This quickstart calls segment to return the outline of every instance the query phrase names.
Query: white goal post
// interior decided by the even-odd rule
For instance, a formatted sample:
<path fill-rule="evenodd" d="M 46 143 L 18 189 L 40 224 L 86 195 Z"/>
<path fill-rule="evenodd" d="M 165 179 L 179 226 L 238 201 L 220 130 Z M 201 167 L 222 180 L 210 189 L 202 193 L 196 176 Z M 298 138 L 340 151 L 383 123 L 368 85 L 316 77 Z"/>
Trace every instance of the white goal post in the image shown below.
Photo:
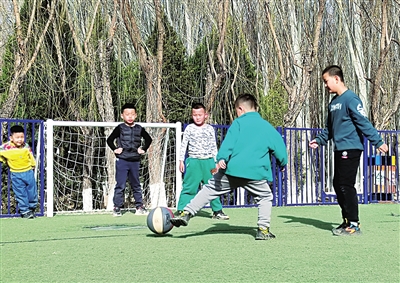
<path fill-rule="evenodd" d="M 46 152 L 46 215 L 51 218 L 55 212 L 89 212 L 101 210 L 111 211 L 113 207 L 113 196 L 115 184 L 115 156 L 106 143 L 106 139 L 112 131 L 120 122 L 91 122 L 61 121 L 47 120 L 45 124 Z M 152 137 L 153 141 L 148 151 L 141 159 L 140 180 L 142 186 L 144 203 L 149 208 L 160 206 L 176 207 L 182 187 L 182 175 L 179 169 L 179 151 L 181 144 L 182 131 L 180 122 L 174 123 L 139 123 Z M 130 184 L 128 182 L 125 192 L 125 209 L 133 205 Z"/>

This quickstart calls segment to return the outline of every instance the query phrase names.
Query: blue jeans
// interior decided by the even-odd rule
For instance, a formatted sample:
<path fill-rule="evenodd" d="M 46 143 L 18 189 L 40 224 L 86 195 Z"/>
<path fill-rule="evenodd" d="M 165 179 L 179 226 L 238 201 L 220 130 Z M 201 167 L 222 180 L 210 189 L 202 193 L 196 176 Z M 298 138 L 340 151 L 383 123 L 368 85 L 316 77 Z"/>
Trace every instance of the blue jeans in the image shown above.
<path fill-rule="evenodd" d="M 127 177 L 129 180 L 132 188 L 133 194 L 135 201 L 135 206 L 138 207 L 143 205 L 142 195 L 142 191 L 139 179 L 140 161 L 128 161 L 121 159 L 116 159 L 116 186 L 114 192 L 114 199 L 113 197 L 114 206 L 120 208 L 124 206 L 125 198 L 125 194 L 124 194 L 126 185 Z"/>
<path fill-rule="evenodd" d="M 11 172 L 11 176 L 12 188 L 14 192 L 18 204 L 19 212 L 22 214 L 29 212 L 31 210 L 35 210 L 38 201 L 38 197 L 36 181 L 34 177 L 34 170 L 30 170 L 25 172 Z"/>

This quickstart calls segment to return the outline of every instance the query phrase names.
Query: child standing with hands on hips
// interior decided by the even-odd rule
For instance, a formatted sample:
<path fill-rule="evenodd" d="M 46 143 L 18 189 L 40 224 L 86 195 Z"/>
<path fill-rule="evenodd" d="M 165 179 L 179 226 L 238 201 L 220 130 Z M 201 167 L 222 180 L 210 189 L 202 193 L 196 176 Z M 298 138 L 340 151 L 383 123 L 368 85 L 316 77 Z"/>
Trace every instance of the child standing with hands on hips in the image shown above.
<path fill-rule="evenodd" d="M 122 106 L 121 113 L 121 118 L 123 119 L 124 123 L 119 124 L 113 131 L 107 139 L 107 144 L 115 154 L 116 158 L 116 185 L 114 191 L 114 196 L 113 200 L 114 204 L 113 216 L 122 216 L 121 209 L 124 204 L 124 194 L 127 178 L 129 178 L 135 201 L 136 215 L 147 215 L 148 213 L 143 203 L 142 191 L 139 178 L 140 161 L 141 155 L 145 153 L 149 147 L 152 141 L 152 139 L 145 129 L 139 125 L 134 123 L 137 116 L 135 104 L 127 103 Z M 144 144 L 142 147 L 142 137 L 144 140 Z"/>

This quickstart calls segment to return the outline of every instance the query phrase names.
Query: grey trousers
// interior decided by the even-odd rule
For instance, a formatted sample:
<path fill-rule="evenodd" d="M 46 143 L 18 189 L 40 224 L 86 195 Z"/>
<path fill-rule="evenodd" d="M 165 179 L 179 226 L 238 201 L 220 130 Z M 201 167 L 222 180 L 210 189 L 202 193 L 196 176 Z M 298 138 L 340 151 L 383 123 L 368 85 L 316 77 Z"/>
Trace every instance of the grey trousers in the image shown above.
<path fill-rule="evenodd" d="M 258 205 L 258 226 L 263 228 L 270 227 L 270 223 L 272 206 L 273 194 L 266 180 L 253 180 L 226 175 L 224 170 L 220 169 L 203 187 L 198 193 L 184 209 L 194 215 L 212 200 L 239 187 L 241 187 L 253 194 Z"/>

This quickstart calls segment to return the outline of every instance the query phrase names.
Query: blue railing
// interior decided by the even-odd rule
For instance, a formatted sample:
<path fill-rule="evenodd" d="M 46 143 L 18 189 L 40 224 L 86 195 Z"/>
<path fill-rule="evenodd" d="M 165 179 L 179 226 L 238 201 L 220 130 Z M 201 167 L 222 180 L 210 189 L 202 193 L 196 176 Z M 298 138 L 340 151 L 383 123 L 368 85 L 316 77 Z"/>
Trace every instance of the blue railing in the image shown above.
<path fill-rule="evenodd" d="M 272 158 L 274 179 L 271 185 L 275 197 L 273 202 L 273 206 L 310 205 L 322 205 L 337 204 L 336 197 L 333 188 L 333 149 L 331 144 L 315 149 L 309 148 L 308 143 L 322 130 L 310 128 L 284 128 L 278 127 L 277 129 L 282 136 L 287 146 L 289 162 L 284 172 L 280 172 L 276 166 L 274 158 Z M 399 151 L 400 131 L 379 131 L 389 148 L 389 152 L 385 155 L 376 154 L 376 149 L 372 147 L 368 140 L 364 139 L 364 150 L 356 183 L 359 202 L 364 204 L 385 201 L 398 202 L 399 188 Z M 221 197 L 224 205 L 228 207 L 252 206 L 256 205 L 253 198 L 240 188 L 231 193 Z M 228 126 L 213 125 L 216 131 L 218 145 L 226 134 Z"/>
<path fill-rule="evenodd" d="M 284 171 L 279 171 L 274 158 L 272 158 L 273 180 L 270 185 L 274 194 L 273 206 L 322 205 L 336 204 L 336 196 L 332 187 L 333 173 L 333 150 L 331 144 L 314 150 L 309 148 L 308 143 L 322 130 L 307 128 L 284 128 L 278 127 L 277 131 L 281 134 L 287 146 L 289 162 Z M 385 201 L 398 202 L 399 188 L 399 181 L 400 131 L 379 131 L 389 147 L 389 152 L 385 155 L 377 155 L 375 150 L 366 139 L 364 143 L 364 152 L 360 164 L 360 168 L 356 183 L 359 202 L 365 204 Z M 31 146 L 38 163 L 36 175 L 38 184 L 40 209 L 37 215 L 44 215 L 45 198 L 44 167 L 45 162 L 44 155 L 44 122 L 36 120 L 26 120 L 0 119 L 2 126 L 0 130 L 3 141 L 8 139 L 10 127 L 15 124 L 24 125 L 26 140 Z M 0 172 L 2 177 L 1 202 L 1 212 L 0 217 L 12 217 L 19 216 L 12 190 L 7 167 L 0 165 Z M 245 190 L 239 188 L 221 197 L 222 202 L 225 207 L 247 207 L 257 205 L 252 195 L 248 194 Z M 229 126 L 223 125 L 212 125 L 215 129 L 217 144 L 219 147 L 227 133 Z"/>

